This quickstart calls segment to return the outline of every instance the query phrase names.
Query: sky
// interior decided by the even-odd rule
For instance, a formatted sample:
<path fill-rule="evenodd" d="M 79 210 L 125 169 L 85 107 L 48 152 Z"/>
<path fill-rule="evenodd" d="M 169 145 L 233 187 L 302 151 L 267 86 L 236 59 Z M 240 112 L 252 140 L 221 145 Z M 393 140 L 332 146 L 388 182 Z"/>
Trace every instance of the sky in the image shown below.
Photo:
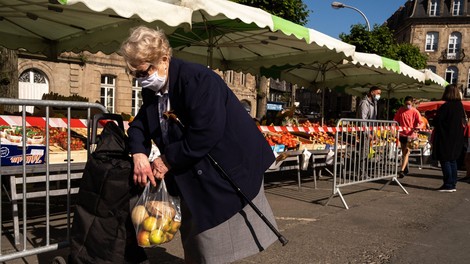
<path fill-rule="evenodd" d="M 365 20 L 359 12 L 350 8 L 332 9 L 331 4 L 334 0 L 303 0 L 310 11 L 308 22 L 305 26 L 316 30 L 335 38 L 339 39 L 339 34 L 344 33 L 349 34 L 351 25 L 360 23 L 362 24 L 366 24 Z M 403 6 L 408 0 L 336 0 L 346 5 L 354 7 L 362 11 L 369 21 L 372 30 L 374 24 L 382 25 L 400 6 Z"/>

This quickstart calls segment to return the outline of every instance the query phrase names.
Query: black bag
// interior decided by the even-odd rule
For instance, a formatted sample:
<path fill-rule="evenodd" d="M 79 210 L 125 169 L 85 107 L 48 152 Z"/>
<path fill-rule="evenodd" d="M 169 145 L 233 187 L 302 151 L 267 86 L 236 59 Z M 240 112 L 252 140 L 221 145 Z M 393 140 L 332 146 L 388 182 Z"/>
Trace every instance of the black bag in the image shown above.
<path fill-rule="evenodd" d="M 133 166 L 127 146 L 127 138 L 122 127 L 118 127 L 114 122 L 107 122 L 98 140 L 96 149 L 90 156 L 85 167 L 78 195 L 78 200 L 75 210 L 71 234 L 71 250 L 68 263 L 139 263 L 148 259 L 143 249 L 137 245 L 134 228 L 130 218 L 131 199 L 137 201 L 137 195 L 143 190 L 132 182 Z"/>

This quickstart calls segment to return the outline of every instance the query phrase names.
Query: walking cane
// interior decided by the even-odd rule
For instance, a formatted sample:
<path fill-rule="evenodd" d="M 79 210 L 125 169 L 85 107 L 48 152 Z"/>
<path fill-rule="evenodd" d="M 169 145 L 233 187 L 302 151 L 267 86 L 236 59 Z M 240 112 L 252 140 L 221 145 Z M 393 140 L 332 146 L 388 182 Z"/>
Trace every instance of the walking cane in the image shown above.
<path fill-rule="evenodd" d="M 229 176 L 225 171 L 208 152 L 207 156 L 216 167 L 222 174 L 223 178 L 227 180 L 230 184 L 236 191 L 251 207 L 265 223 L 272 231 L 278 238 L 284 247 L 288 242 L 288 241 L 272 224 L 257 207 L 241 190 L 233 180 Z M 171 112 L 166 112 L 162 115 L 166 120 L 170 120 L 175 121 L 183 130 L 185 126 L 183 124 L 175 114 Z"/>

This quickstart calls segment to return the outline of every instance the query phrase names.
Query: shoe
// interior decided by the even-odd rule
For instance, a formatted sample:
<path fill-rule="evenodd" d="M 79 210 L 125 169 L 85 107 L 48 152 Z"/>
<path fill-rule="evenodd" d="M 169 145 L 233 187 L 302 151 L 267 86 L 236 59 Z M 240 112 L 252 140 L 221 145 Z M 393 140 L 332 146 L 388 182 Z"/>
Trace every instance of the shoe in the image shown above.
<path fill-rule="evenodd" d="M 438 189 L 437 190 L 438 192 L 449 193 L 455 192 L 458 191 L 454 188 L 448 188 L 441 186 L 443 187 L 441 187 Z"/>
<path fill-rule="evenodd" d="M 398 178 L 404 178 L 405 177 L 405 173 L 403 171 L 399 171 L 398 174 Z"/>

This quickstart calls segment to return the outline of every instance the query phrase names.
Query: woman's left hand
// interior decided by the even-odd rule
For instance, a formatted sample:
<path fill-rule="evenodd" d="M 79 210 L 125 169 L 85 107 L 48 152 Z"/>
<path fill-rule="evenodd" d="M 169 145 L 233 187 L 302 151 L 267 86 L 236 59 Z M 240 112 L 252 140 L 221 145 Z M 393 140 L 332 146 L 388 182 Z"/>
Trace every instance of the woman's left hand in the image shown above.
<path fill-rule="evenodd" d="M 164 156 L 160 156 L 152 162 L 152 166 L 153 176 L 154 174 L 155 178 L 160 179 L 160 180 L 164 178 L 165 174 L 168 172 L 169 168 L 164 159 Z"/>

